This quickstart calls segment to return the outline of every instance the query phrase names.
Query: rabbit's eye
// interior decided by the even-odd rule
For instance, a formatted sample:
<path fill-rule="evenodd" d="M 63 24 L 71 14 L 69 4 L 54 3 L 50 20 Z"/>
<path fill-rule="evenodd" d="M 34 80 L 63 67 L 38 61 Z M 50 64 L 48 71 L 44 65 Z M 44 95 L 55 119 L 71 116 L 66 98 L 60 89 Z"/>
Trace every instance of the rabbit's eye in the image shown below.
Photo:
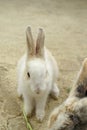
<path fill-rule="evenodd" d="M 27 72 L 27 75 L 30 79 L 30 74 L 31 73 Z"/>

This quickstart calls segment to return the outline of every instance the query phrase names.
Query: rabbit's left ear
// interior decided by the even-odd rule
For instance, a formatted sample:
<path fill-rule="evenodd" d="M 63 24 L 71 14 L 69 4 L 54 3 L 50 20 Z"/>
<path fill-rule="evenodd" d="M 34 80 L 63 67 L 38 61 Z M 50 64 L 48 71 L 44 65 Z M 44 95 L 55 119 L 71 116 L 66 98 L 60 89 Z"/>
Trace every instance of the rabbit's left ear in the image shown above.
<path fill-rule="evenodd" d="M 29 25 L 26 30 L 26 36 L 27 48 L 27 52 L 28 56 L 33 56 L 35 53 L 35 46 L 32 34 L 31 29 L 31 27 Z"/>
<path fill-rule="evenodd" d="M 36 55 L 39 56 L 43 56 L 44 54 L 44 41 L 45 37 L 44 32 L 42 28 L 39 28 L 39 31 L 38 36 L 36 42 Z"/>

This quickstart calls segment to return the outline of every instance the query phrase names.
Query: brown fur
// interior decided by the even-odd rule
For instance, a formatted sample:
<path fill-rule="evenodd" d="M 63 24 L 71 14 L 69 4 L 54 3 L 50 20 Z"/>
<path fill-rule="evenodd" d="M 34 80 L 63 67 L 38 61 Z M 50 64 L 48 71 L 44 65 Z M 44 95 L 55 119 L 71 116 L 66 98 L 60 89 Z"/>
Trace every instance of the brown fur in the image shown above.
<path fill-rule="evenodd" d="M 65 129 L 66 130 L 72 130 L 74 126 L 78 124 L 79 123 L 87 123 L 87 97 L 86 99 L 87 93 L 87 57 L 84 61 L 80 71 L 79 75 L 75 84 L 71 91 L 69 96 L 65 102 L 62 104 L 65 104 L 60 106 L 62 106 L 61 108 L 62 114 L 63 112 L 65 116 L 65 114 L 67 115 L 67 119 L 64 120 L 63 125 L 63 127 L 62 125 L 60 129 L 61 130 L 62 130 L 61 128 L 64 127 Z M 60 105 L 57 110 L 58 110 L 57 114 L 54 109 L 54 111 L 51 115 L 50 120 L 50 127 L 48 128 L 52 128 L 51 127 L 54 123 L 54 122 L 58 121 L 58 123 L 61 122 L 57 120 L 60 113 L 60 109 L 59 111 Z M 58 125 L 57 127 L 59 128 Z"/>
<path fill-rule="evenodd" d="M 58 112 L 56 108 L 55 111 L 50 117 L 50 122 L 48 124 L 48 128 L 52 128 L 51 127 L 53 124 L 57 119 L 59 114 L 63 112 L 64 110 L 62 108 L 61 106 Z"/>
<path fill-rule="evenodd" d="M 58 113 L 56 116 L 56 114 L 52 116 L 50 120 L 49 129 L 51 127 L 56 120 L 58 115 Z"/>
<path fill-rule="evenodd" d="M 80 71 L 78 75 L 78 76 L 77 80 L 72 89 L 70 93 L 70 96 L 81 98 L 87 96 L 86 93 L 87 95 L 87 58 L 86 58 L 83 63 Z"/>

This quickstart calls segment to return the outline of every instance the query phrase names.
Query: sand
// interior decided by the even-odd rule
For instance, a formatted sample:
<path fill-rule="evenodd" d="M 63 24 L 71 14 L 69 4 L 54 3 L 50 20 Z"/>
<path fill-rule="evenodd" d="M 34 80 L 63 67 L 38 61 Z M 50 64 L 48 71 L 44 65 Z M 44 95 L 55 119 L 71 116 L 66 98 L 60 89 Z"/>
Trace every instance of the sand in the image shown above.
<path fill-rule="evenodd" d="M 43 123 L 38 123 L 35 116 L 34 116 L 30 119 L 31 125 L 32 123 L 33 130 L 47 130 L 47 121 L 51 112 L 54 108 L 60 104 L 67 98 L 69 90 L 70 90 L 76 78 L 78 72 L 85 57 L 87 57 L 87 1 L 85 0 L 29 0 L 0 0 L 0 130 L 27 130 L 25 121 L 23 117 L 22 111 L 23 101 L 22 101 L 18 98 L 17 91 L 17 73 L 16 71 L 17 63 L 20 58 L 24 53 L 26 50 L 26 43 L 25 32 L 27 25 L 31 25 L 33 32 L 33 33 L 36 38 L 38 26 L 39 27 L 43 27 L 44 28 L 46 33 L 46 37 L 45 44 L 53 54 L 57 61 L 59 68 L 60 73 L 59 76 L 58 85 L 60 89 L 60 93 L 58 101 L 54 100 L 51 98 L 49 98 L 46 108 L 46 115 L 44 119 Z M 86 127 L 82 129 L 86 130 Z"/>

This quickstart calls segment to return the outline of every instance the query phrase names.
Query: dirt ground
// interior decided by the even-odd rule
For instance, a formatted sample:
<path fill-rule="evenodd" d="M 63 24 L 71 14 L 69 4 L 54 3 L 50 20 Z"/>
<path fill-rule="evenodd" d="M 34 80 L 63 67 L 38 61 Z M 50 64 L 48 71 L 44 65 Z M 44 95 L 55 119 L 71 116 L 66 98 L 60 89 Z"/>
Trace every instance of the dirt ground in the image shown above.
<path fill-rule="evenodd" d="M 87 57 L 87 0 L 13 0 L 0 0 L 0 130 L 27 130 L 24 118 L 23 119 L 22 108 L 23 102 L 18 98 L 17 93 L 17 78 L 16 71 L 17 63 L 19 59 L 23 54 L 26 50 L 26 46 L 25 31 L 27 25 L 31 25 L 34 35 L 35 37 L 37 33 L 37 28 L 41 26 L 45 29 L 46 35 L 45 45 L 50 49 L 57 61 L 59 68 L 60 71 L 58 85 L 60 89 L 60 95 L 58 101 L 56 101 L 51 98 L 48 101 L 46 108 L 46 115 L 44 120 L 43 123 L 38 123 L 34 115 L 30 120 L 31 124 L 32 124 L 33 130 L 47 130 L 47 121 L 50 114 L 53 109 L 64 101 L 68 95 L 68 92 L 70 88 L 71 88 L 74 81 L 81 66 L 82 62 L 85 57 Z M 81 130 L 87 130 L 86 127 L 85 128 L 81 128 Z"/>

